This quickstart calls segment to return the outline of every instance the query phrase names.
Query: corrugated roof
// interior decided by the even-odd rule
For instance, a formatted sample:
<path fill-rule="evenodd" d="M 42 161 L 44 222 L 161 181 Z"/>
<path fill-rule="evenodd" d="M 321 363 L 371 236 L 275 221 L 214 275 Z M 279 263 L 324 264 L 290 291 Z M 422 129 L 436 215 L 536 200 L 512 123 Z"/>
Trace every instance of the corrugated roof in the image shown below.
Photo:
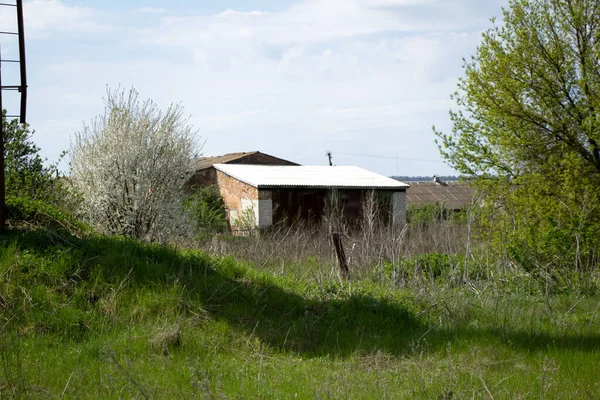
<path fill-rule="evenodd" d="M 214 164 L 216 169 L 228 175 L 257 188 L 309 187 L 314 188 L 348 188 L 371 189 L 407 189 L 409 185 L 364 169 L 352 166 L 274 166 L 227 164 Z"/>
<path fill-rule="evenodd" d="M 456 181 L 445 181 L 440 184 L 432 182 L 410 182 L 410 188 L 406 193 L 407 200 L 407 204 L 423 205 L 440 203 L 451 209 L 459 209 L 469 204 L 471 200 L 472 191 L 468 184 L 463 183 Z"/>

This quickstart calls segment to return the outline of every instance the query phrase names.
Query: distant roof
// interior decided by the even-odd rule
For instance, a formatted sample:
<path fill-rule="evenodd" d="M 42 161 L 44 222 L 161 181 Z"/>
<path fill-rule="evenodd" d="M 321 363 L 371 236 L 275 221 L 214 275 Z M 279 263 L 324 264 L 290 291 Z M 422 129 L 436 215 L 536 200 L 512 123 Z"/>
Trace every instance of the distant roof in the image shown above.
<path fill-rule="evenodd" d="M 468 184 L 455 181 L 443 181 L 441 184 L 433 182 L 410 182 L 410 188 L 406 193 L 407 200 L 407 204 L 423 205 L 440 203 L 451 209 L 460 209 L 471 202 L 472 191 Z"/>
<path fill-rule="evenodd" d="M 257 151 L 250 152 L 242 152 L 230 153 L 223 155 L 219 156 L 207 157 L 203 157 L 197 160 L 195 166 L 195 170 L 200 170 L 212 167 L 215 164 L 225 164 L 229 163 L 233 161 L 239 160 L 249 156 L 260 154 L 267 157 L 279 160 L 284 161 L 288 163 L 296 165 L 295 163 Z"/>
<path fill-rule="evenodd" d="M 350 166 L 275 166 L 228 164 L 214 164 L 216 169 L 230 176 L 257 188 L 273 188 L 294 187 L 317 188 L 346 188 L 369 189 L 408 189 L 409 185 L 358 167 Z"/>

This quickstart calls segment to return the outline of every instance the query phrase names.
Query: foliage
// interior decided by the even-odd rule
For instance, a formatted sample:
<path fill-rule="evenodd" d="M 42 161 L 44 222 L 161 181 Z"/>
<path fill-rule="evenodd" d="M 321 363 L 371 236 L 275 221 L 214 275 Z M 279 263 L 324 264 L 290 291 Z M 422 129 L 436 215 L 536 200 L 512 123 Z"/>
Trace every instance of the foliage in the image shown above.
<path fill-rule="evenodd" d="M 442 204 L 429 204 L 421 205 L 409 204 L 407 208 L 407 222 L 414 224 L 427 224 L 445 220 L 449 218 L 453 211 L 448 209 Z"/>
<path fill-rule="evenodd" d="M 278 276 L 257 270 L 244 262 L 119 238 L 92 235 L 82 238 L 65 235 L 58 245 L 54 236 L 43 230 L 12 230 L 0 238 L 0 397 L 14 398 L 166 398 L 287 397 L 378 398 L 530 398 L 596 398 L 600 393 L 597 370 L 600 319 L 597 296 L 562 295 L 546 297 L 498 291 L 488 283 L 450 290 L 438 285 L 435 289 L 401 290 L 364 281 L 341 284 L 334 281 L 316 282 L 306 270 L 302 277 Z M 453 257 L 428 255 L 422 259 L 429 265 L 444 267 L 455 262 Z"/>
<path fill-rule="evenodd" d="M 445 221 L 458 223 L 462 223 L 466 221 L 466 210 L 455 211 L 447 208 L 444 204 L 437 203 L 435 204 L 425 204 L 421 205 L 409 204 L 407 208 L 407 222 L 412 224 L 421 225 L 426 225 Z"/>
<path fill-rule="evenodd" d="M 20 224 L 24 223 L 38 227 L 44 227 L 56 230 L 64 230 L 70 233 L 75 234 L 90 232 L 90 228 L 76 219 L 67 211 L 62 208 L 49 204 L 43 201 L 22 197 L 7 196 L 6 201 L 6 206 L 7 216 L 11 224 Z"/>
<path fill-rule="evenodd" d="M 253 205 L 244 209 L 238 213 L 237 220 L 235 221 L 236 229 L 242 233 L 256 233 L 258 225 L 256 214 L 256 209 Z"/>
<path fill-rule="evenodd" d="M 27 124 L 20 124 L 16 118 L 10 121 L 6 120 L 6 110 L 2 110 L 2 116 L 4 125 L 5 155 L 5 173 L 6 195 L 56 202 L 63 196 L 60 185 L 56 178 L 57 170 L 55 165 L 45 166 L 44 161 L 39 154 L 40 150 L 31 139 L 34 133 Z"/>
<path fill-rule="evenodd" d="M 192 163 L 197 158 L 195 133 L 184 117 L 182 106 L 172 105 L 164 112 L 159 110 L 156 104 L 150 100 L 141 102 L 136 91 L 132 88 L 127 94 L 124 90 L 109 91 L 105 100 L 105 113 L 95 119 L 77 135 L 71 149 L 72 183 L 83 195 L 82 210 L 86 220 L 102 232 L 109 234 L 118 234 L 148 240 L 166 240 L 173 235 L 186 233 L 186 222 L 181 212 L 185 197 L 183 187 L 193 170 Z"/>
<path fill-rule="evenodd" d="M 489 182 L 477 182 L 487 195 L 487 201 L 476 213 L 479 232 L 482 238 L 490 244 L 498 252 L 497 256 L 509 258 L 526 270 L 532 272 L 540 269 L 549 270 L 555 279 L 559 279 L 560 270 L 571 269 L 586 271 L 593 271 L 598 265 L 598 240 L 600 236 L 600 220 L 597 209 L 600 199 L 597 193 L 574 185 L 564 188 L 550 186 L 540 180 L 521 178 L 522 184 L 516 185 L 501 181 Z M 574 176 L 570 181 L 577 180 Z"/>
<path fill-rule="evenodd" d="M 208 187 L 200 187 L 196 189 L 194 193 L 189 196 L 184 203 L 184 207 L 188 214 L 194 225 L 195 233 L 199 235 L 207 233 L 216 233 L 225 232 L 228 227 L 226 216 L 226 209 L 222 198 L 218 189 L 212 185 Z"/>
<path fill-rule="evenodd" d="M 459 91 L 453 94 L 459 109 L 450 113 L 453 126 L 452 134 L 436 133 L 441 153 L 452 166 L 464 175 L 480 178 L 478 184 L 485 197 L 482 222 L 489 240 L 512 248 L 508 255 L 519 263 L 557 268 L 596 264 L 597 243 L 600 238 L 600 220 L 596 208 L 600 201 L 600 76 L 597 71 L 600 60 L 600 27 L 597 17 L 600 13 L 600 1 L 590 0 L 573 2 L 561 0 L 511 0 L 503 16 L 503 25 L 494 27 L 485 32 L 475 56 L 464 63 L 465 76 L 459 81 Z"/>

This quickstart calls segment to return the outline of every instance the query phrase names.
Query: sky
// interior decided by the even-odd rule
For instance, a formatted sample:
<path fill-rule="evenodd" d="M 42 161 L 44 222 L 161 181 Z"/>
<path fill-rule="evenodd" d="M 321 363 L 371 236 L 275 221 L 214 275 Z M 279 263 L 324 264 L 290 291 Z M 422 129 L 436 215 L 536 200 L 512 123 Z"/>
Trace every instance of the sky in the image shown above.
<path fill-rule="evenodd" d="M 491 27 L 490 17 L 499 17 L 508 0 L 218 0 L 87 0 L 24 0 L 28 84 L 28 122 L 35 131 L 34 140 L 50 163 L 57 160 L 61 152 L 69 149 L 75 133 L 103 112 L 107 88 L 136 88 L 141 99 L 151 99 L 162 108 L 180 102 L 197 133 L 204 157 L 242 151 L 258 151 L 307 165 L 327 165 L 326 152 L 331 151 L 335 165 L 354 165 L 386 175 L 443 175 L 455 173 L 440 158 L 431 126 L 446 132 L 452 129 L 447 112 L 454 106 L 450 98 L 462 73 L 462 60 L 473 55 L 485 29 Z M 0 30 L 7 31 L 17 27 L 13 7 L 0 7 Z M 18 59 L 16 40 L 5 36 L 0 39 L 3 59 Z M 18 84 L 17 66 L 2 64 L 2 81 L 4 85 Z M 4 106 L 10 115 L 19 113 L 16 93 L 5 93 Z"/>

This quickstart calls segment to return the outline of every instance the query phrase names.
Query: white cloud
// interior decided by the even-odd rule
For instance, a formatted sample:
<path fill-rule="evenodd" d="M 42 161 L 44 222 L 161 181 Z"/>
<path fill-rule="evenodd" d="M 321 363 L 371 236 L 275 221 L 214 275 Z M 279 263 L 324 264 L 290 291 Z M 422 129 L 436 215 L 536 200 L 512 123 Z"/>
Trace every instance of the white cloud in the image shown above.
<path fill-rule="evenodd" d="M 134 13 L 143 14 L 162 14 L 166 12 L 167 11 L 163 8 L 147 7 L 141 7 L 134 10 L 133 11 Z"/>
<path fill-rule="evenodd" d="M 486 21 L 490 16 L 483 12 L 487 8 L 480 6 L 465 7 L 465 3 L 471 3 L 476 0 L 450 0 L 443 2 L 435 0 L 306 0 L 292 6 L 284 11 L 275 13 L 226 11 L 214 16 L 203 15 L 165 18 L 157 29 L 149 29 L 145 37 L 145 41 L 192 48 L 221 47 L 225 44 L 252 45 L 265 45 L 284 46 L 316 43 L 360 36 L 384 33 L 398 33 L 455 31 L 468 28 Z"/>
<path fill-rule="evenodd" d="M 438 158 L 430 128 L 433 123 L 447 125 L 448 96 L 455 88 L 457 78 L 461 73 L 461 58 L 472 53 L 490 14 L 497 13 L 497 7 L 475 0 L 305 0 L 279 12 L 243 12 L 228 10 L 212 15 L 163 16 L 157 24 L 126 32 L 125 41 L 138 40 L 150 49 L 144 58 L 98 63 L 80 61 L 47 66 L 39 96 L 32 94 L 33 104 L 44 104 L 49 114 L 65 114 L 66 124 L 40 122 L 66 148 L 69 131 L 57 131 L 71 125 L 72 121 L 87 120 L 102 111 L 101 97 L 107 84 L 137 87 L 142 97 L 152 98 L 164 106 L 180 100 L 207 142 L 205 152 L 213 154 L 242 150 L 261 150 L 304 163 L 319 162 L 325 148 L 350 153 L 383 154 L 392 150 L 402 158 Z M 175 49 L 189 58 L 167 59 L 159 55 L 166 49 Z M 47 81 L 62 89 L 51 105 L 42 100 L 55 91 Z M 93 12 L 79 9 L 81 21 L 94 21 Z M 396 174 L 395 170 L 386 172 L 385 166 L 372 166 L 376 171 Z M 426 172 L 422 170 L 405 170 L 402 174 Z"/>
<path fill-rule="evenodd" d="M 26 35 L 27 39 L 33 39 L 48 38 L 53 32 L 94 32 L 105 31 L 109 29 L 109 25 L 104 23 L 99 22 L 99 12 L 89 7 L 75 6 L 70 6 L 65 4 L 59 0 L 31 0 L 24 3 L 24 15 Z"/>

